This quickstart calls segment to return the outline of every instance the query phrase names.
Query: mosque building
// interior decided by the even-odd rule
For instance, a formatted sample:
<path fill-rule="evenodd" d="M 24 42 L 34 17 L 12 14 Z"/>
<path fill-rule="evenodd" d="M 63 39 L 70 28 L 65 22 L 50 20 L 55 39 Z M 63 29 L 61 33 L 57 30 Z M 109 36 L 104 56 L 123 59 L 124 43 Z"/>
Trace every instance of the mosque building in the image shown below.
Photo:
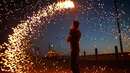
<path fill-rule="evenodd" d="M 53 44 L 52 46 L 49 42 L 49 46 L 48 55 L 49 57 L 53 57 L 57 55 L 55 50 L 53 48 Z"/>

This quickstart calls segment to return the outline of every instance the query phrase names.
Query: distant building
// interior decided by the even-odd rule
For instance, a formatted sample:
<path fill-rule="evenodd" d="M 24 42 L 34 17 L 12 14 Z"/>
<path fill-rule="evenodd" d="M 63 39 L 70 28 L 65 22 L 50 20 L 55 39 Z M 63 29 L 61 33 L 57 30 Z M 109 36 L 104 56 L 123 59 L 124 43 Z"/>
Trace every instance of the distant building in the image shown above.
<path fill-rule="evenodd" d="M 49 57 L 53 57 L 57 55 L 55 50 L 53 50 L 53 44 L 52 46 L 49 42 L 49 46 L 48 55 Z"/>

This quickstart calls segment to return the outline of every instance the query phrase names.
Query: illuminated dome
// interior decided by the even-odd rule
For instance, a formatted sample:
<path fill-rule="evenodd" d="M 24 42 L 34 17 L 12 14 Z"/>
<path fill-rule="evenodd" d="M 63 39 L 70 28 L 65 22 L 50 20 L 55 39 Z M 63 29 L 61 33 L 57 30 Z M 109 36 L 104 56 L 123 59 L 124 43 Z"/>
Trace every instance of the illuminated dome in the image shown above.
<path fill-rule="evenodd" d="M 51 57 L 56 56 L 56 53 L 54 49 L 53 51 L 53 46 L 52 44 L 51 46 L 49 42 L 49 46 L 48 56 Z"/>

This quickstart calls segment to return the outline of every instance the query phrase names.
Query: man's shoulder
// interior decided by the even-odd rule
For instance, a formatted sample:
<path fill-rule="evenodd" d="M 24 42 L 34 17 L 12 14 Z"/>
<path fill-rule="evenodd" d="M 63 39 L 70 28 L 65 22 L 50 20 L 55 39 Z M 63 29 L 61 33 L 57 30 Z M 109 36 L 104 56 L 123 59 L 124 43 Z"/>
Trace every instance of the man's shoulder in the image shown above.
<path fill-rule="evenodd" d="M 76 32 L 81 33 L 80 30 L 74 29 L 70 29 L 70 32 Z"/>
<path fill-rule="evenodd" d="M 74 29 L 70 29 L 71 34 L 73 31 L 76 31 Z"/>
<path fill-rule="evenodd" d="M 74 31 L 76 29 L 70 29 L 70 31 Z"/>
<path fill-rule="evenodd" d="M 70 31 L 79 31 L 81 30 L 75 29 L 70 29 Z"/>

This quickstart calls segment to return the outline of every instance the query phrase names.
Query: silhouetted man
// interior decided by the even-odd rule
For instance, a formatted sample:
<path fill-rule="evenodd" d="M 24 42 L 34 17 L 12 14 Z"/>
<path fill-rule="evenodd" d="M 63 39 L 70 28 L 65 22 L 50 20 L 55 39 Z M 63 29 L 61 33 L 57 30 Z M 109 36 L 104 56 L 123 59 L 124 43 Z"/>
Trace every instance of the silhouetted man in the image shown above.
<path fill-rule="evenodd" d="M 71 69 L 73 73 L 80 73 L 79 66 L 79 54 L 80 50 L 79 43 L 81 36 L 81 32 L 79 30 L 79 22 L 76 20 L 74 20 L 71 26 L 71 28 L 68 36 L 66 40 L 67 43 L 70 42 L 70 46 L 71 58 Z"/>

